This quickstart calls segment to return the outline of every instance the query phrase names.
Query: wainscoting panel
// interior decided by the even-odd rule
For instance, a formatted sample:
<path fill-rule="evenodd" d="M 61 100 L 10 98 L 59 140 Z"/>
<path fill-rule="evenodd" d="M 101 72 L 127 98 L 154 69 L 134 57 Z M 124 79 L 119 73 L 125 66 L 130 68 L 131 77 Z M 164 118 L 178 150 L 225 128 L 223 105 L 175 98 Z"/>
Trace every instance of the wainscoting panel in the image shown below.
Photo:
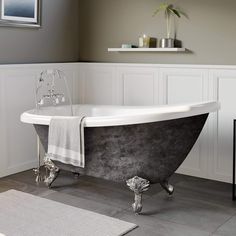
<path fill-rule="evenodd" d="M 134 67 L 120 67 L 118 71 L 118 77 L 120 81 L 121 87 L 122 99 L 121 104 L 126 105 L 153 105 L 158 104 L 158 71 L 156 68 L 152 68 L 138 67 L 132 66 Z"/>
<path fill-rule="evenodd" d="M 116 104 L 115 82 L 115 72 L 114 67 L 102 67 L 92 66 L 87 70 L 85 71 L 82 80 L 83 78 L 83 103 L 88 104 L 109 105 Z"/>
<path fill-rule="evenodd" d="M 5 111 L 5 128 L 7 132 L 7 138 L 8 142 L 6 143 L 7 155 L 9 157 L 7 163 L 7 169 L 13 169 L 17 166 L 26 165 L 28 162 L 28 154 L 32 155 L 34 154 L 33 150 L 29 147 L 35 146 L 36 135 L 35 134 L 32 125 L 22 125 L 20 118 L 22 111 L 26 110 L 35 106 L 34 99 L 34 90 L 35 82 L 34 80 L 36 72 L 37 71 L 29 70 L 28 69 L 27 74 L 23 71 L 4 71 L 4 85 L 5 91 L 11 91 L 6 93 L 4 99 Z M 24 139 L 20 134 L 24 134 Z M 26 143 L 25 140 L 29 140 Z M 30 150 L 31 153 L 29 153 L 29 148 Z M 21 155 L 18 154 L 21 153 Z"/>
<path fill-rule="evenodd" d="M 214 139 L 214 151 L 211 156 L 213 165 L 212 167 L 211 174 L 212 178 L 225 181 L 227 182 L 231 181 L 232 166 L 233 148 L 233 139 L 232 141 L 233 133 L 233 119 L 236 119 L 236 108 L 233 101 L 236 101 L 236 95 L 235 91 L 236 87 L 236 70 L 210 70 L 210 77 L 213 83 L 213 92 L 212 94 L 214 98 L 219 100 L 221 104 L 221 108 L 217 114 L 214 118 L 214 122 L 212 126 L 212 132 L 215 132 Z"/>
<path fill-rule="evenodd" d="M 165 96 L 166 104 L 170 105 L 175 104 L 193 103 L 201 101 L 208 101 L 208 76 L 207 70 L 203 69 L 202 70 L 198 69 L 186 69 L 172 68 L 164 69 L 166 68 L 160 70 L 161 78 L 164 82 L 165 87 L 162 89 L 166 92 Z M 205 157 L 207 152 L 206 139 L 206 134 L 205 130 L 201 133 L 200 137 L 184 162 L 178 170 L 179 173 L 192 174 L 196 176 L 207 177 L 207 164 L 206 166 L 207 159 L 203 157 Z"/>
<path fill-rule="evenodd" d="M 5 92 L 6 94 L 5 87 L 5 81 L 1 72 L 0 73 L 0 177 L 4 175 L 3 174 L 5 171 L 7 164 L 8 159 L 7 150 L 7 141 L 6 136 L 7 138 L 6 121 L 6 114 L 5 97 Z"/>
<path fill-rule="evenodd" d="M 78 89 L 75 89 L 76 81 L 75 79 L 78 73 L 76 64 L 39 64 L 35 65 L 12 65 L 0 66 L 0 145 L 0 177 L 8 175 L 33 168 L 37 165 L 36 144 L 36 134 L 32 125 L 21 123 L 20 118 L 21 113 L 35 107 L 35 80 L 41 71 L 50 68 L 57 68 L 65 72 L 67 77 L 68 77 L 69 87 L 72 93 L 73 101 L 78 103 L 79 99 L 78 95 Z"/>

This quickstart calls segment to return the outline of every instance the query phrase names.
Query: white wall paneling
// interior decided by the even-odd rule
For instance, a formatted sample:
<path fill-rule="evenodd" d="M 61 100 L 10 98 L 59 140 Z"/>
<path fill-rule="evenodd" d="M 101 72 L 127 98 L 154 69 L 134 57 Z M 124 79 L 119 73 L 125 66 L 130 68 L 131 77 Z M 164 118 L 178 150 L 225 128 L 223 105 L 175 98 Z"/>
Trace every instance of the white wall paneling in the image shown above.
<path fill-rule="evenodd" d="M 163 89 L 166 91 L 165 97 L 166 99 L 166 104 L 173 104 L 187 102 L 197 102 L 201 101 L 208 100 L 208 94 L 207 90 L 208 82 L 208 71 L 205 69 L 189 69 L 170 68 L 166 69 L 161 69 L 161 77 L 167 87 Z"/>
<path fill-rule="evenodd" d="M 231 181 L 232 165 L 233 147 L 233 143 L 232 139 L 233 135 L 233 121 L 236 117 L 236 109 L 234 103 L 236 100 L 236 95 L 235 91 L 236 87 L 236 70 L 210 70 L 209 77 L 211 81 L 212 95 L 213 99 L 219 100 L 221 104 L 221 108 L 218 113 L 213 115 L 210 134 L 212 134 L 213 149 L 209 157 L 212 163 L 210 172 L 211 178 L 228 182 Z"/>
<path fill-rule="evenodd" d="M 106 105 L 113 104 L 117 104 L 116 83 L 116 74 L 115 67 L 111 66 L 98 66 L 94 65 L 96 66 L 89 66 L 87 70 L 83 71 L 82 76 L 82 81 L 81 86 L 82 84 L 82 90 L 79 91 L 83 94 L 83 103 L 88 104 L 102 104 Z"/>
<path fill-rule="evenodd" d="M 78 103 L 78 92 L 75 87 L 77 74 L 77 64 L 39 64 L 35 65 L 8 65 L 0 66 L 0 145 L 0 177 L 8 175 L 32 168 L 37 165 L 36 144 L 36 133 L 31 125 L 20 123 L 20 116 L 22 112 L 31 109 L 35 107 L 35 97 L 34 93 L 35 85 L 35 80 L 41 71 L 47 68 L 57 68 L 63 70 L 68 78 L 70 88 L 72 92 L 74 101 Z"/>
<path fill-rule="evenodd" d="M 194 69 L 172 68 L 164 68 L 160 70 L 161 78 L 163 86 L 162 88 L 164 97 L 163 100 L 165 104 L 191 103 L 209 100 L 208 95 L 208 71 L 205 69 Z M 206 159 L 208 145 L 206 145 L 207 139 L 205 128 L 200 137 L 189 154 L 185 161 L 178 170 L 177 172 L 182 173 L 203 177 L 207 177 L 207 157 Z"/>
<path fill-rule="evenodd" d="M 4 97 L 5 97 L 5 88 L 4 90 L 5 81 L 1 72 L 0 73 L 0 132 L 1 130 L 0 135 L 0 177 L 4 175 L 5 173 L 4 174 L 7 164 L 7 159 L 8 161 L 7 154 L 7 139 L 6 120 L 6 109 Z"/>
<path fill-rule="evenodd" d="M 5 108 L 4 110 L 5 120 L 4 125 L 6 137 L 7 142 L 5 143 L 6 147 L 6 153 L 8 158 L 6 163 L 8 171 L 12 172 L 14 169 L 29 166 L 32 164 L 28 159 L 28 154 L 33 155 L 33 150 L 29 147 L 35 146 L 35 135 L 33 131 L 33 127 L 25 125 L 22 125 L 19 119 L 22 110 L 26 110 L 30 107 L 34 107 L 34 91 L 33 89 L 35 84 L 34 80 L 35 76 L 35 71 L 28 69 L 27 74 L 23 71 L 7 70 L 4 71 L 4 90 L 6 91 L 4 97 L 4 104 Z M 21 134 L 25 135 L 23 139 Z M 24 142 L 26 138 L 27 142 Z M 21 153 L 21 155 L 18 154 Z"/>
<path fill-rule="evenodd" d="M 136 66 L 130 67 L 122 67 L 122 66 L 118 68 L 118 77 L 120 88 L 120 104 L 125 105 L 153 105 L 158 104 L 158 69 L 154 67 L 148 67 L 150 68 Z"/>
<path fill-rule="evenodd" d="M 234 102 L 236 98 L 235 87 L 236 89 L 236 66 L 168 65 L 140 64 L 90 63 L 60 63 L 58 64 L 15 65 L 0 66 L 0 147 L 1 151 L 0 156 L 0 176 L 4 176 L 34 167 L 37 161 L 35 132 L 30 125 L 20 123 L 19 118 L 20 114 L 24 111 L 34 107 L 34 80 L 36 75 L 42 70 L 48 68 L 58 68 L 64 71 L 69 79 L 69 86 L 72 92 L 73 102 L 78 103 L 108 104 L 121 105 L 150 105 L 184 103 L 205 101 L 210 100 L 219 100 L 221 103 L 221 111 L 211 114 L 198 141 L 185 161 L 178 170 L 179 173 L 208 178 L 227 182 L 231 182 L 232 174 L 232 121 L 236 116 L 236 107 L 234 110 Z"/>

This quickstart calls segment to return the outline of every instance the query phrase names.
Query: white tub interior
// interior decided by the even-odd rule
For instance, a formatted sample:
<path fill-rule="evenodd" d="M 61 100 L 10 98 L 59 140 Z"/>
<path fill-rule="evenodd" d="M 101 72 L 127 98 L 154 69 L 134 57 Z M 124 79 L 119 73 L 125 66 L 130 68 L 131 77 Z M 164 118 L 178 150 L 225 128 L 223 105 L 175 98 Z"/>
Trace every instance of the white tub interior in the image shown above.
<path fill-rule="evenodd" d="M 104 116 L 112 116 L 133 115 L 137 115 L 155 113 L 178 112 L 182 112 L 189 111 L 190 107 L 181 105 L 179 106 L 171 106 L 173 107 L 165 106 L 138 106 L 140 107 L 134 106 L 118 106 L 86 105 L 73 105 L 73 115 L 76 116 L 97 117 Z M 31 110 L 31 113 L 36 115 L 65 116 L 70 116 L 71 112 L 70 111 L 70 107 L 68 106 L 56 106 L 52 107 L 43 107 L 38 110 Z"/>

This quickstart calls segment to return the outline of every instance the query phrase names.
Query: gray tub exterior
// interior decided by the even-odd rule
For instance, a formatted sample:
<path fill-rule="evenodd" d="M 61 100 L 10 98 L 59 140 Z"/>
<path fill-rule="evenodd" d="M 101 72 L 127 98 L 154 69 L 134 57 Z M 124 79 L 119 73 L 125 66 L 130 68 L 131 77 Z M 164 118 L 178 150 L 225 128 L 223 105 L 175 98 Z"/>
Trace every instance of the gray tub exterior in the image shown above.
<path fill-rule="evenodd" d="M 209 114 L 201 114 L 201 115 L 171 120 L 140 124 L 108 127 L 85 127 L 85 155 L 86 165 L 85 169 L 79 168 L 71 169 L 82 174 L 119 182 L 123 182 L 135 176 L 138 176 L 148 180 L 152 183 L 160 183 L 168 180 L 171 176 L 183 162 L 191 150 L 199 136 Z M 48 126 L 42 125 L 34 125 L 37 133 L 39 136 L 45 151 L 47 151 L 48 137 Z M 69 167 L 59 163 L 55 163 L 61 168 Z"/>

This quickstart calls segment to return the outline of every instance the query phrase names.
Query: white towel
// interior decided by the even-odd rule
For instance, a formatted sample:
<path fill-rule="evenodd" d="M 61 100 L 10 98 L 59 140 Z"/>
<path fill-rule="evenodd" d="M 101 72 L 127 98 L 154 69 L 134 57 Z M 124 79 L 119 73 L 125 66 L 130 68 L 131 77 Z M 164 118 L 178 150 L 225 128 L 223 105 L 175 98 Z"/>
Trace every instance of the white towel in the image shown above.
<path fill-rule="evenodd" d="M 67 164 L 71 164 L 71 165 L 84 168 L 85 167 L 84 146 L 84 117 L 53 117 L 50 122 L 49 128 L 48 145 L 48 150 L 47 157 L 53 160 L 61 162 Z"/>

